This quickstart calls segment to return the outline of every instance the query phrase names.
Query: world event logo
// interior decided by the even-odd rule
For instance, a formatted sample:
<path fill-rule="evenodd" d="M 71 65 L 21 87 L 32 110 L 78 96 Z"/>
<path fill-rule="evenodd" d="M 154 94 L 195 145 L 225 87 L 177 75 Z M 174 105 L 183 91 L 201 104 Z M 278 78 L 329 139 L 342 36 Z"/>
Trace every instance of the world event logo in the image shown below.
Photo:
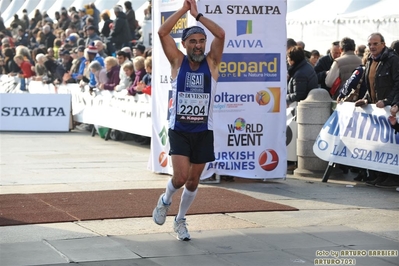
<path fill-rule="evenodd" d="M 268 82 L 280 81 L 280 54 L 276 53 L 268 53 L 270 54 L 260 53 L 247 54 L 237 53 L 226 53 L 222 55 L 222 60 L 219 66 L 219 77 L 218 82 L 255 82 L 270 81 Z"/>

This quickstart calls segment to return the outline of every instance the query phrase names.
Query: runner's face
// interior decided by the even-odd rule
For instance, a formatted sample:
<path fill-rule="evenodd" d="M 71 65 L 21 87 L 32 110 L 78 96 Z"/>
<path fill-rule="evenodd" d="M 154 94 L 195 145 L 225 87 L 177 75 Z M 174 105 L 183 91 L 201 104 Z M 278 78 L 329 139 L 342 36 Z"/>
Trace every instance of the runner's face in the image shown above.
<path fill-rule="evenodd" d="M 203 34 L 193 34 L 185 41 L 187 54 L 193 62 L 201 62 L 205 57 L 204 52 L 206 44 L 206 40 Z"/>

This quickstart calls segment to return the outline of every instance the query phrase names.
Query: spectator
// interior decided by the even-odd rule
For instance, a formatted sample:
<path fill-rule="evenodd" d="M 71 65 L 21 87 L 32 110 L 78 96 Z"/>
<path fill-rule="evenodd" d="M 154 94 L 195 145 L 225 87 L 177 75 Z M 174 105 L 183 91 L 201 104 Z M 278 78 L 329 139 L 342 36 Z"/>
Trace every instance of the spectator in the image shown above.
<path fill-rule="evenodd" d="M 59 58 L 60 60 L 60 52 L 62 49 L 61 50 L 62 43 L 61 39 L 57 38 L 54 41 L 53 48 L 54 54 L 54 58 L 58 60 Z"/>
<path fill-rule="evenodd" d="M 44 64 L 46 68 L 48 75 L 48 76 L 45 80 L 43 77 L 43 82 L 48 84 L 52 83 L 56 86 L 62 82 L 63 81 L 63 77 L 65 73 L 65 69 L 63 67 L 58 61 L 51 57 L 47 57 L 47 59 Z"/>
<path fill-rule="evenodd" d="M 105 61 L 105 67 L 107 72 L 108 82 L 104 84 L 100 84 L 98 88 L 101 90 L 108 90 L 113 91 L 120 81 L 119 77 L 120 67 L 116 58 L 110 56 L 106 58 L 105 57 L 104 63 Z"/>
<path fill-rule="evenodd" d="M 73 52 L 72 59 L 73 57 L 72 66 L 70 72 L 65 74 L 63 78 L 64 82 L 71 83 L 79 83 L 82 79 L 84 74 L 86 59 L 84 56 L 84 50 L 85 50 L 84 46 L 79 46 L 73 50 Z"/>
<path fill-rule="evenodd" d="M 128 63 L 130 62 L 131 64 L 130 58 L 126 52 L 122 51 L 118 51 L 117 54 L 117 58 L 118 62 L 121 67 L 122 71 L 120 71 L 120 77 L 119 75 L 120 80 L 119 84 L 115 87 L 115 90 L 118 91 L 122 91 L 128 88 L 131 83 L 130 77 L 131 75 L 131 73 L 128 75 L 127 76 L 123 66 Z M 133 72 L 134 74 L 134 69 Z"/>
<path fill-rule="evenodd" d="M 89 6 L 93 11 L 92 18 L 93 16 L 93 25 L 98 31 L 100 19 L 100 12 L 95 5 L 94 1 L 93 3 L 92 1 L 89 5 Z"/>
<path fill-rule="evenodd" d="M 133 57 L 142 56 L 144 56 L 145 50 L 145 46 L 142 44 L 139 43 L 137 44 L 133 47 Z"/>
<path fill-rule="evenodd" d="M 131 46 L 130 42 L 132 39 L 130 32 L 129 26 L 126 18 L 126 14 L 122 12 L 122 7 L 117 5 L 113 8 L 116 18 L 113 23 L 113 27 L 110 33 L 110 35 L 112 39 L 112 43 L 113 43 L 116 50 L 120 50 L 122 47 L 127 46 Z"/>
<path fill-rule="evenodd" d="M 70 23 L 71 25 L 71 20 L 66 11 L 62 11 L 64 12 L 61 12 L 60 16 L 60 20 L 58 25 L 59 25 L 58 27 L 62 29 L 64 31 L 66 31 L 69 27 Z"/>
<path fill-rule="evenodd" d="M 364 45 L 359 45 L 356 47 L 355 54 L 362 59 L 366 49 L 366 46 Z"/>
<path fill-rule="evenodd" d="M 30 25 L 30 21 L 28 15 L 28 11 L 25 9 L 23 9 L 23 15 L 22 20 L 25 24 L 25 30 L 28 29 L 29 29 Z"/>
<path fill-rule="evenodd" d="M 147 57 L 144 62 L 145 66 L 145 69 L 147 73 L 139 83 L 136 88 L 137 93 L 140 94 L 142 93 L 147 94 L 151 96 L 151 92 L 152 70 L 152 59 L 151 57 Z"/>
<path fill-rule="evenodd" d="M 47 74 L 47 72 L 46 68 L 44 64 L 47 59 L 47 58 L 44 54 L 40 53 L 41 54 L 37 54 L 36 57 L 35 71 L 36 75 L 34 78 L 34 80 L 38 81 L 42 81 L 43 77 L 43 76 Z"/>
<path fill-rule="evenodd" d="M 28 62 L 30 61 L 25 61 L 22 55 L 18 55 L 14 56 L 14 58 L 15 63 L 20 67 L 22 73 L 19 73 L 18 76 L 20 79 L 20 90 L 25 91 L 27 90 L 25 80 L 27 78 L 32 78 L 30 77 L 34 76 L 34 72 L 32 70 L 32 65 Z"/>
<path fill-rule="evenodd" d="M 56 38 L 56 36 L 52 33 L 50 25 L 47 24 L 43 26 L 42 30 L 44 34 L 44 39 L 45 37 L 44 43 L 47 49 L 54 46 L 54 41 Z"/>
<path fill-rule="evenodd" d="M 96 31 L 97 29 L 92 25 L 88 25 L 86 29 L 87 37 L 86 42 L 86 46 L 90 46 L 88 45 L 98 40 L 102 40 L 101 39 L 97 34 Z"/>
<path fill-rule="evenodd" d="M 320 58 L 320 54 L 318 50 L 312 50 L 310 53 L 309 63 L 314 67 L 319 59 Z"/>
<path fill-rule="evenodd" d="M 14 14 L 14 20 L 10 23 L 10 27 L 13 29 L 17 29 L 19 28 L 23 29 L 24 32 L 26 29 L 27 28 L 25 23 L 21 20 L 20 20 L 18 15 L 16 14 Z"/>
<path fill-rule="evenodd" d="M 127 61 L 129 62 L 124 63 L 121 67 L 124 73 L 128 80 L 128 86 L 132 85 L 134 81 L 136 76 L 135 73 L 133 63 L 131 61 Z"/>
<path fill-rule="evenodd" d="M 397 41 L 393 41 L 390 47 L 390 50 L 391 48 L 393 52 L 394 51 L 399 57 L 399 40 L 395 40 Z"/>
<path fill-rule="evenodd" d="M 286 98 L 287 106 L 293 102 L 298 102 L 306 98 L 310 90 L 317 88 L 317 78 L 316 74 L 314 70 L 311 66 L 305 59 L 305 55 L 302 49 L 298 46 L 294 46 L 288 50 L 287 55 L 287 61 L 289 65 L 288 73 L 289 79 L 287 89 L 287 93 Z"/>
<path fill-rule="evenodd" d="M 86 50 L 87 54 L 88 65 L 93 61 L 97 61 L 101 64 L 100 65 L 104 66 L 104 59 L 100 56 L 98 55 L 98 51 L 96 47 L 95 48 L 94 43 L 92 43 L 92 44 L 88 46 Z M 90 72 L 87 66 L 86 72 L 88 73 L 88 74 L 90 78 L 89 81 L 89 86 L 92 88 L 94 88 L 96 83 L 95 77 L 93 73 L 90 73 Z M 86 76 L 85 74 L 84 76 Z"/>
<path fill-rule="evenodd" d="M 107 69 L 101 66 L 99 62 L 98 61 L 94 61 L 89 64 L 89 68 L 90 72 L 94 74 L 96 82 L 95 87 L 100 88 L 100 85 L 103 84 L 108 84 L 108 82 Z"/>
<path fill-rule="evenodd" d="M 18 36 L 15 42 L 15 46 L 22 45 L 28 47 L 30 43 L 29 41 L 29 37 L 27 32 L 25 32 L 22 28 L 18 28 Z"/>
<path fill-rule="evenodd" d="M 327 74 L 325 82 L 326 86 L 330 88 L 330 93 L 333 99 L 337 99 L 337 97 L 342 87 L 349 78 L 355 68 L 362 64 L 362 60 L 354 53 L 356 48 L 355 41 L 347 37 L 346 37 L 341 40 L 339 44 L 341 53 L 340 57 L 336 58 Z"/>
<path fill-rule="evenodd" d="M 65 50 L 62 51 L 61 56 L 61 62 L 63 66 L 67 73 L 68 72 L 69 72 L 72 66 L 72 63 L 73 59 L 70 54 L 70 51 L 65 49 Z"/>
<path fill-rule="evenodd" d="M 102 58 L 106 58 L 108 55 L 106 54 L 104 45 L 102 41 L 98 40 L 97 40 L 93 42 L 95 43 L 94 44 L 98 51 L 98 55 L 102 57 Z"/>
<path fill-rule="evenodd" d="M 15 63 L 14 59 L 15 53 L 13 49 L 9 47 L 4 49 L 4 55 L 5 59 L 4 64 L 4 72 L 9 75 L 14 76 L 21 71 L 20 67 Z"/>
<path fill-rule="evenodd" d="M 136 56 L 138 57 L 133 58 L 133 64 L 135 72 L 135 78 L 132 83 L 129 87 L 128 90 L 128 94 L 134 96 L 135 96 L 137 92 L 136 87 L 146 74 L 146 71 L 144 65 L 145 58 L 141 56 Z"/>
<path fill-rule="evenodd" d="M 329 91 L 330 88 L 325 84 L 325 79 L 327 75 L 327 73 L 330 69 L 332 64 L 333 64 L 334 60 L 340 56 L 339 41 L 335 41 L 337 42 L 333 42 L 328 54 L 327 55 L 320 58 L 317 62 L 314 68 L 318 78 L 318 84 L 320 84 L 320 87 L 325 89 Z"/>
<path fill-rule="evenodd" d="M 133 40 L 136 40 L 136 31 L 138 24 L 136 19 L 135 12 L 132 7 L 132 3 L 129 1 L 125 1 L 124 4 L 126 11 L 126 17 L 129 27 L 131 35 Z"/>
<path fill-rule="evenodd" d="M 303 50 L 305 54 L 305 57 L 308 61 L 309 59 L 311 55 L 311 54 L 310 52 L 305 50 L 305 43 L 302 41 L 297 41 L 297 46 L 301 47 Z"/>
<path fill-rule="evenodd" d="M 108 11 L 103 11 L 101 14 L 101 19 L 104 21 L 103 26 L 100 33 L 103 37 L 108 38 L 111 30 L 112 19 L 111 21 Z"/>
<path fill-rule="evenodd" d="M 368 49 L 363 55 L 362 62 L 362 64 L 355 69 L 349 79 L 347 79 L 344 85 L 340 90 L 337 100 L 337 102 L 339 102 L 344 99 L 346 100 L 344 101 L 350 101 L 347 98 L 348 95 L 351 95 L 351 102 L 355 102 L 359 99 L 362 99 L 365 95 L 367 91 L 366 83 L 364 82 L 365 66 L 366 63 L 368 59 L 369 53 Z"/>
<path fill-rule="evenodd" d="M 379 33 L 372 33 L 368 38 L 368 46 L 370 50 L 370 55 L 365 67 L 365 76 L 364 81 L 366 82 L 367 90 L 365 98 L 357 101 L 354 105 L 361 106 L 371 103 L 375 103 L 377 108 L 384 108 L 384 107 L 395 103 L 399 93 L 399 58 L 397 54 L 386 46 L 384 37 Z M 398 178 L 386 173 L 377 172 L 377 179 L 365 182 L 370 185 L 374 185 L 380 187 L 395 187 L 399 186 Z"/>

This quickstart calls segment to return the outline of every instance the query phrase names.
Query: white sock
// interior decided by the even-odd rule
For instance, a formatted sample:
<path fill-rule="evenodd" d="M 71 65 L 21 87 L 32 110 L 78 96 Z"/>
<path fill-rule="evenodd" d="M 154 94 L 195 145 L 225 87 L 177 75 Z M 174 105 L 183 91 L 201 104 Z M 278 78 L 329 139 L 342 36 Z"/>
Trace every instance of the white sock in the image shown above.
<path fill-rule="evenodd" d="M 181 200 L 179 208 L 179 211 L 176 217 L 176 221 L 180 220 L 180 219 L 184 218 L 189 208 L 194 200 L 198 190 L 197 188 L 194 192 L 190 191 L 184 187 L 183 194 L 182 192 Z"/>
<path fill-rule="evenodd" d="M 165 195 L 163 197 L 163 203 L 166 204 L 170 204 L 171 202 L 172 197 L 178 190 L 173 186 L 172 179 L 170 179 L 167 184 L 166 191 L 165 190 Z"/>

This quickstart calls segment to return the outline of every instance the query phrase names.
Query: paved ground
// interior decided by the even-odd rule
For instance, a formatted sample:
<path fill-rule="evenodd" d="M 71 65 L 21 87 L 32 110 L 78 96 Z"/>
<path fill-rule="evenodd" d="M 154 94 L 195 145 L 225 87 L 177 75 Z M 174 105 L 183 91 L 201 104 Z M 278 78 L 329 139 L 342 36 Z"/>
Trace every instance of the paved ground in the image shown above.
<path fill-rule="evenodd" d="M 353 181 L 353 175 L 343 175 L 336 171 L 328 183 L 322 183 L 320 178 L 301 178 L 289 175 L 286 180 L 247 182 L 224 182 L 213 185 L 241 192 L 257 198 L 289 205 L 298 208 L 298 212 L 267 212 L 220 214 L 188 216 L 189 229 L 193 239 L 189 242 L 179 242 L 172 231 L 172 217 L 162 226 L 155 225 L 150 218 L 110 220 L 0 227 L 0 265 L 141 265 L 213 265 L 269 265 L 273 266 L 304 265 L 361 265 L 386 266 L 399 265 L 399 192 L 367 186 Z M 146 169 L 149 155 L 149 146 L 141 145 L 131 141 L 104 141 L 97 136 L 93 138 L 88 132 L 76 130 L 69 133 L 0 133 L 0 193 L 34 193 L 137 188 L 163 188 L 169 176 L 154 174 Z"/>

